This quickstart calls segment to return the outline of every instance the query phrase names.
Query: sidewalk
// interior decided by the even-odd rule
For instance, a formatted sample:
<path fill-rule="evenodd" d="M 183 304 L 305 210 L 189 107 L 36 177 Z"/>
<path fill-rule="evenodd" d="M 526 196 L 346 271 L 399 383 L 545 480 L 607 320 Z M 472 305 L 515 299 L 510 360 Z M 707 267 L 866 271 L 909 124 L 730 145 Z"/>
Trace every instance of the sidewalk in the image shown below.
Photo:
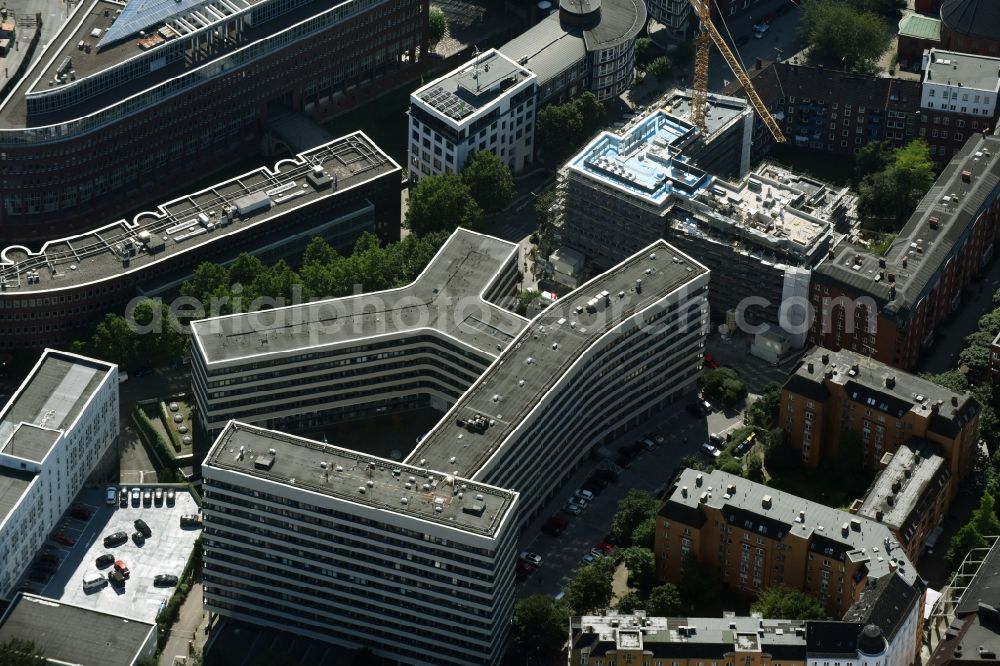
<path fill-rule="evenodd" d="M 175 656 L 187 656 L 193 653 L 188 650 L 193 640 L 194 653 L 200 653 L 208 638 L 204 630 L 207 625 L 207 614 L 203 608 L 203 592 L 202 583 L 198 580 L 192 584 L 192 588 L 180 610 L 178 619 L 171 629 L 170 636 L 161 656 L 160 662 L 161 666 L 172 666 Z"/>

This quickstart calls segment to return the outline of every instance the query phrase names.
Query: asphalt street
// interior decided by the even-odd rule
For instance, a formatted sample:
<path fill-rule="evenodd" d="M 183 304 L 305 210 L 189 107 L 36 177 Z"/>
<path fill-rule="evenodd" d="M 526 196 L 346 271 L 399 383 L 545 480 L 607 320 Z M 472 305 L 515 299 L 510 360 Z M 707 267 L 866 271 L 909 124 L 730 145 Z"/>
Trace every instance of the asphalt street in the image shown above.
<path fill-rule="evenodd" d="M 604 448 L 614 454 L 622 444 L 631 444 L 645 432 L 655 431 L 664 436 L 666 441 L 651 451 L 643 452 L 628 470 L 624 471 L 616 482 L 605 489 L 580 516 L 573 517 L 561 512 L 562 505 L 601 462 L 598 458 L 583 464 L 578 472 L 564 488 L 543 510 L 522 536 L 521 549 L 540 554 L 543 558 L 543 566 L 520 585 L 519 595 L 524 596 L 539 594 L 555 595 L 564 588 L 581 564 L 581 558 L 600 542 L 608 532 L 619 501 L 633 488 L 655 491 L 669 483 L 683 456 L 696 454 L 710 432 L 723 434 L 741 423 L 741 415 L 712 414 L 707 417 L 693 417 L 685 411 L 685 405 L 695 397 L 690 393 L 688 399 L 679 401 L 634 430 Z M 569 526 L 562 534 L 554 537 L 540 532 L 545 520 L 554 514 L 568 518 Z"/>

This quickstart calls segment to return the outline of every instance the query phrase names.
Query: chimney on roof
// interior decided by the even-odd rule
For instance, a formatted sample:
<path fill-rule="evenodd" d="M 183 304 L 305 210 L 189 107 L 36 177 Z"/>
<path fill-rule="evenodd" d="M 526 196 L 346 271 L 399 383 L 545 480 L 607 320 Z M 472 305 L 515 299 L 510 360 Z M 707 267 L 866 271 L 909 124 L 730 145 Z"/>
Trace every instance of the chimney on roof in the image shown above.
<path fill-rule="evenodd" d="M 768 494 L 763 496 L 762 501 L 762 507 L 765 509 L 770 509 L 772 505 L 772 496 Z"/>
<path fill-rule="evenodd" d="M 681 490 L 681 494 L 683 498 L 687 498 L 688 494 L 688 487 L 686 486 L 682 486 Z"/>
<path fill-rule="evenodd" d="M 932 413 L 937 414 L 939 411 L 939 404 L 935 403 L 931 405 L 931 409 Z"/>
<path fill-rule="evenodd" d="M 880 269 L 881 268 L 886 268 L 886 260 L 883 258 L 879 258 L 878 264 Z"/>
<path fill-rule="evenodd" d="M 883 519 L 884 515 L 883 511 L 879 510 L 877 510 L 875 514 L 875 520 L 880 523 Z"/>
<path fill-rule="evenodd" d="M 888 375 L 885 379 L 885 386 L 890 389 L 894 389 L 896 381 L 894 375 Z"/>
<path fill-rule="evenodd" d="M 907 268 L 908 262 L 908 260 L 905 256 L 902 260 L 902 266 L 904 269 Z"/>
<path fill-rule="evenodd" d="M 824 365 L 828 365 L 830 360 L 829 355 L 828 353 L 823 353 L 821 358 Z"/>
<path fill-rule="evenodd" d="M 957 407 L 959 403 L 958 396 L 954 394 L 951 398 L 951 403 L 952 405 Z"/>
<path fill-rule="evenodd" d="M 812 374 L 814 371 L 814 365 L 812 361 L 807 362 L 807 369 L 808 373 Z"/>

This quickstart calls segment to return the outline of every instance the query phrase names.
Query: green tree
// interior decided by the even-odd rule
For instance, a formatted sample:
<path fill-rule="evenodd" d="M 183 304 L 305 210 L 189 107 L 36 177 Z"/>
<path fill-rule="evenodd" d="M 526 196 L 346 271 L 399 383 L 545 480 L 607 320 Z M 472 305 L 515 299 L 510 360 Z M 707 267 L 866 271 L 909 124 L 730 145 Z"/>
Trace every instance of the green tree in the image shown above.
<path fill-rule="evenodd" d="M 890 41 L 887 23 L 878 15 L 868 11 L 859 11 L 848 2 L 811 0 L 805 2 L 801 24 L 806 40 L 813 47 L 812 55 L 833 66 L 873 73 L 879 57 L 888 49 Z"/>
<path fill-rule="evenodd" d="M 961 527 L 953 536 L 949 543 L 948 549 L 945 555 L 945 559 L 953 565 L 958 565 L 973 548 L 984 548 L 990 545 L 977 528 L 974 521 L 970 521 Z"/>
<path fill-rule="evenodd" d="M 519 599 L 515 605 L 512 618 L 511 635 L 514 648 L 520 658 L 534 657 L 546 664 L 561 653 L 568 633 L 568 610 L 564 604 L 555 602 L 551 597 L 544 595 L 536 595 Z"/>
<path fill-rule="evenodd" d="M 406 215 L 406 225 L 414 233 L 423 234 L 441 231 L 453 231 L 456 227 L 474 228 L 478 225 L 483 211 L 475 200 L 469 188 L 457 174 L 444 174 L 422 178 L 410 192 L 408 209 Z"/>
<path fill-rule="evenodd" d="M 878 241 L 871 244 L 869 248 L 871 253 L 877 256 L 885 256 L 888 252 L 896 238 L 898 234 L 892 233 L 887 233 L 882 235 Z"/>
<path fill-rule="evenodd" d="M 137 364 L 155 367 L 165 365 L 180 359 L 186 350 L 189 338 L 183 331 L 180 323 L 170 311 L 170 307 L 161 301 L 154 299 L 144 299 L 133 309 L 132 318 L 140 332 L 134 334 L 134 351 Z"/>
<path fill-rule="evenodd" d="M 35 666 L 46 663 L 43 650 L 35 645 L 31 640 L 14 637 L 0 643 L 0 666 Z"/>
<path fill-rule="evenodd" d="M 755 453 L 748 454 L 746 477 L 752 481 L 760 483 L 764 481 L 763 468 L 763 464 L 760 456 Z"/>
<path fill-rule="evenodd" d="M 856 188 L 863 181 L 866 176 L 882 171 L 893 162 L 894 149 L 888 141 L 874 141 L 863 145 L 856 153 L 854 159 L 854 170 L 852 182 Z"/>
<path fill-rule="evenodd" d="M 584 120 L 580 107 L 571 103 L 560 105 L 549 105 L 539 110 L 536 117 L 535 132 L 536 142 L 539 149 L 550 163 L 560 163 L 576 149 L 583 140 L 584 132 Z"/>
<path fill-rule="evenodd" d="M 252 284 L 256 277 L 267 268 L 257 256 L 246 253 L 241 253 L 233 263 L 229 267 L 229 278 L 233 284 L 239 284 L 245 287 Z"/>
<path fill-rule="evenodd" d="M 984 491 L 980 499 L 980 505 L 973 514 L 971 519 L 980 535 L 991 536 L 1000 535 L 1000 519 L 998 519 L 996 512 L 995 500 L 992 494 L 988 491 Z"/>
<path fill-rule="evenodd" d="M 625 548 L 622 552 L 622 558 L 629 575 L 629 580 L 632 584 L 641 585 L 645 584 L 653 575 L 655 568 L 655 556 L 653 551 L 648 548 L 637 546 L 632 546 Z"/>
<path fill-rule="evenodd" d="M 714 467 L 724 472 L 738 476 L 743 476 L 743 470 L 741 462 L 734 457 L 731 453 L 724 451 L 714 460 Z"/>
<path fill-rule="evenodd" d="M 821 620 L 826 618 L 825 612 L 817 601 L 798 589 L 783 585 L 779 585 L 762 591 L 751 607 L 752 612 L 762 614 L 764 618 L 795 620 Z"/>
<path fill-rule="evenodd" d="M 615 604 L 615 608 L 619 613 L 630 614 L 638 610 L 646 610 L 646 604 L 635 591 L 628 591 L 618 599 Z"/>
<path fill-rule="evenodd" d="M 431 8 L 428 15 L 428 40 L 433 45 L 437 44 L 444 37 L 447 30 L 447 21 L 443 12 L 439 9 L 435 8 Z"/>
<path fill-rule="evenodd" d="M 671 74 L 671 64 L 669 60 L 666 56 L 658 56 L 649 63 L 646 68 L 647 73 L 657 78 L 657 80 L 662 82 L 668 80 Z"/>
<path fill-rule="evenodd" d="M 859 184 L 858 209 L 860 214 L 869 218 L 881 220 L 889 224 L 893 230 L 898 230 L 905 223 L 934 181 L 934 167 L 930 157 L 928 145 L 922 139 L 917 139 L 894 151 L 891 162 L 881 170 L 864 176 Z"/>
<path fill-rule="evenodd" d="M 635 46 L 635 58 L 637 67 L 643 67 L 653 60 L 660 52 L 660 50 L 650 37 L 641 37 L 636 39 Z"/>
<path fill-rule="evenodd" d="M 540 297 L 540 292 L 536 290 L 526 290 L 520 292 L 517 297 L 517 303 L 515 307 L 515 312 L 523 316 L 527 315 L 528 306 L 534 301 Z"/>
<path fill-rule="evenodd" d="M 572 614 L 577 615 L 588 614 L 608 606 L 613 595 L 612 584 L 615 567 L 613 559 L 605 557 L 582 567 L 567 586 L 565 599 Z"/>
<path fill-rule="evenodd" d="M 711 401 L 719 404 L 727 408 L 733 407 L 747 396 L 747 390 L 745 384 L 732 368 L 718 368 L 705 371 L 700 380 L 700 384 L 707 398 Z"/>
<path fill-rule="evenodd" d="M 681 597 L 677 587 L 670 582 L 652 589 L 646 602 L 646 609 L 650 615 L 660 617 L 666 617 L 675 616 L 681 613 L 682 609 Z"/>
<path fill-rule="evenodd" d="M 603 104 L 593 92 L 587 91 L 579 97 L 571 102 L 579 111 L 582 119 L 582 135 L 581 142 L 589 138 L 604 124 L 605 118 L 605 108 Z"/>
<path fill-rule="evenodd" d="M 655 515 L 647 518 L 642 522 L 633 530 L 631 542 L 633 545 L 653 550 L 655 543 L 656 519 Z"/>
<path fill-rule="evenodd" d="M 969 384 L 965 374 L 956 369 L 937 374 L 923 373 L 921 377 L 958 393 L 963 393 L 969 389 Z"/>
<path fill-rule="evenodd" d="M 631 545 L 636 529 L 650 518 L 654 518 L 659 507 L 659 502 L 649 492 L 638 489 L 631 489 L 623 499 L 619 501 L 617 511 L 612 521 L 611 528 L 611 534 L 620 545 L 625 546 Z"/>
<path fill-rule="evenodd" d="M 747 424 L 761 428 L 767 428 L 777 421 L 779 412 L 780 398 L 782 388 L 781 384 L 771 381 L 765 386 L 760 396 L 747 408 L 745 420 Z"/>
<path fill-rule="evenodd" d="M 514 198 L 515 190 L 511 169 L 498 158 L 492 151 L 477 151 L 471 154 L 462 172 L 462 180 L 468 187 L 474 199 L 485 212 L 497 212 L 509 205 Z"/>
<path fill-rule="evenodd" d="M 191 297 L 200 301 L 207 314 L 213 297 L 217 299 L 227 298 L 230 294 L 231 281 L 228 269 L 221 265 L 209 262 L 203 262 L 197 266 L 190 277 L 181 285 L 180 292 L 183 296 Z M 216 312 L 215 314 L 230 314 L 231 310 Z"/>

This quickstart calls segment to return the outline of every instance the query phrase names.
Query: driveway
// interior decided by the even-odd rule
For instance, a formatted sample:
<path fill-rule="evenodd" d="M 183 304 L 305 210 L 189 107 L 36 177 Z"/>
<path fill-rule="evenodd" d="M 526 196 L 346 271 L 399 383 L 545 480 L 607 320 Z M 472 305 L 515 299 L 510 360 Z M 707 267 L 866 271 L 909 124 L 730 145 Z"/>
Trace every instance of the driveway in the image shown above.
<path fill-rule="evenodd" d="M 571 517 L 561 513 L 563 503 L 601 462 L 597 459 L 584 463 L 578 472 L 564 488 L 564 492 L 553 499 L 523 534 L 520 549 L 539 553 L 543 558 L 543 566 L 519 586 L 519 596 L 541 594 L 554 595 L 563 590 L 580 565 L 582 556 L 588 552 L 608 533 L 619 502 L 633 488 L 654 492 L 669 483 L 682 458 L 688 455 L 699 455 L 699 447 L 709 432 L 725 431 L 740 422 L 740 415 L 728 416 L 718 413 L 705 417 L 694 418 L 685 411 L 686 400 L 682 399 L 639 427 L 603 448 L 616 453 L 620 445 L 633 443 L 643 432 L 656 431 L 667 439 L 652 451 L 643 452 L 630 469 L 624 471 L 615 483 L 606 488 L 579 517 Z M 547 517 L 558 514 L 569 519 L 569 526 L 561 535 L 554 537 L 540 532 Z"/>

